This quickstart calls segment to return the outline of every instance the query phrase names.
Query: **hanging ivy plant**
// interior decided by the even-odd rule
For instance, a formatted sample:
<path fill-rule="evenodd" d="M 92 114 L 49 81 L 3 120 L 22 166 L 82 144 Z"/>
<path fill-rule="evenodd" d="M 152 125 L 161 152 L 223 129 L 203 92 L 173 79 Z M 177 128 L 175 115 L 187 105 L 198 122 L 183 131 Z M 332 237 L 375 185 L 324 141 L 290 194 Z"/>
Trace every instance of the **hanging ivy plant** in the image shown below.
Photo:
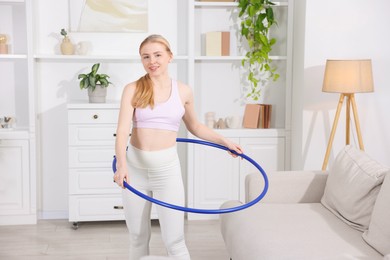
<path fill-rule="evenodd" d="M 270 54 L 272 47 L 276 42 L 276 38 L 269 38 L 269 31 L 272 26 L 278 24 L 274 17 L 273 6 L 275 4 L 268 0 L 239 0 L 239 16 L 241 19 L 241 35 L 247 40 L 249 48 L 242 62 L 242 67 L 248 66 L 248 74 L 247 78 L 251 85 L 247 98 L 251 98 L 255 101 L 257 101 L 261 94 L 261 86 L 265 85 L 270 80 L 276 81 L 279 77 L 279 75 L 276 71 L 277 68 L 271 64 Z"/>

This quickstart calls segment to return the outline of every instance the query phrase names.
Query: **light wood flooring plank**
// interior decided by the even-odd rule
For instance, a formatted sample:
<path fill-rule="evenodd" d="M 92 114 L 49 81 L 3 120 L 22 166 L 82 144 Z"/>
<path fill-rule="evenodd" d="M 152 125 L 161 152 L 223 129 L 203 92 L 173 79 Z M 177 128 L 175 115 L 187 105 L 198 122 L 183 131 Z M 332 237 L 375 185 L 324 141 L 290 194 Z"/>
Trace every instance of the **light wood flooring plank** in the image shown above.
<path fill-rule="evenodd" d="M 66 220 L 40 220 L 37 225 L 5 226 L 0 226 L 0 259 L 19 260 L 47 260 L 51 259 L 60 260 L 123 260 L 128 260 L 128 232 L 124 221 L 102 222 L 90 222 L 80 223 L 79 230 L 73 230 L 71 224 Z M 185 226 L 185 230 L 186 242 L 190 252 L 192 260 L 225 260 L 229 259 L 225 249 L 224 243 L 221 235 L 218 220 L 212 220 L 210 221 L 186 221 Z M 162 256 L 166 255 L 162 240 L 158 221 L 154 220 L 152 223 L 152 235 L 150 244 L 151 250 L 151 255 L 158 255 Z"/>

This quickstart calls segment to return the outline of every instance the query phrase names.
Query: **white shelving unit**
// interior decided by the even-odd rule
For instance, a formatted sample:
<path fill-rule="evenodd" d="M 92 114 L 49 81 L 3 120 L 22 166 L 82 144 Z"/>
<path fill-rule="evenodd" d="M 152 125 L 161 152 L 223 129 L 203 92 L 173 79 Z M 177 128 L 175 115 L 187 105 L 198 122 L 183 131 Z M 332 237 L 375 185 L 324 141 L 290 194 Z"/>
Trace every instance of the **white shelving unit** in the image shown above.
<path fill-rule="evenodd" d="M 242 86 L 246 84 L 245 71 L 242 71 L 241 62 L 245 52 L 245 44 L 241 45 L 239 33 L 238 2 L 206 2 L 190 1 L 189 10 L 189 29 L 191 33 L 188 44 L 189 54 L 189 84 L 194 86 L 196 109 L 199 118 L 203 121 L 207 112 L 216 112 L 216 120 L 234 115 L 243 116 L 244 111 Z M 270 129 L 221 129 L 216 131 L 241 145 L 247 155 L 254 159 L 267 171 L 290 169 L 290 128 L 292 33 L 292 1 L 276 2 L 274 10 L 278 25 L 270 34 L 278 40 L 271 57 L 277 66 L 281 78 L 263 92 L 261 103 L 272 104 L 273 110 Z M 247 162 L 231 158 L 224 153 L 213 148 L 193 145 L 189 145 L 188 150 L 188 173 L 187 178 L 188 206 L 194 208 L 218 209 L 223 202 L 232 199 L 244 201 L 244 186 L 245 176 L 256 169 Z M 230 31 L 231 39 L 230 56 L 205 56 L 204 34 L 210 31 Z M 189 214 L 188 219 L 203 219 L 218 218 L 214 215 Z"/>
<path fill-rule="evenodd" d="M 9 41 L 9 54 L 0 54 L 0 68 L 2 80 L 0 99 L 0 116 L 15 116 L 16 124 L 10 129 L 0 129 L 0 167 L 1 171 L 0 178 L 0 225 L 33 224 L 37 222 L 36 201 L 36 154 L 34 84 L 34 71 L 32 29 L 32 6 L 31 1 L 15 0 L 0 0 L 0 19 L 1 29 L 0 34 L 6 34 Z"/>
<path fill-rule="evenodd" d="M 54 46 L 43 47 L 49 39 L 45 36 L 55 31 L 51 28 L 49 32 L 37 32 L 42 35 L 33 58 L 38 69 L 37 75 L 40 91 L 52 91 L 54 86 L 58 88 L 62 82 L 67 82 L 64 92 L 65 100 L 59 100 L 54 98 L 54 102 L 42 102 L 40 110 L 48 110 L 56 106 L 58 117 L 69 116 L 67 124 L 69 140 L 58 144 L 68 152 L 64 156 L 68 156 L 68 168 L 62 176 L 66 176 L 65 182 L 69 182 L 68 192 L 69 220 L 76 228 L 78 222 L 89 221 L 117 220 L 124 219 L 123 211 L 119 209 L 121 199 L 120 190 L 112 181 L 112 174 L 111 163 L 106 164 L 114 154 L 114 141 L 106 142 L 103 136 L 97 136 L 108 126 L 115 130 L 117 120 L 98 123 L 79 121 L 75 123 L 73 120 L 83 113 L 105 113 L 112 110 L 118 110 L 122 89 L 126 84 L 139 78 L 144 72 L 138 51 L 138 43 L 141 34 L 123 33 L 80 33 L 69 31 L 69 36 L 74 44 L 80 41 L 89 41 L 93 47 L 88 55 L 61 55 L 58 49 Z M 187 83 L 187 67 L 188 57 L 186 49 L 186 37 L 185 37 L 187 26 L 180 20 L 184 14 L 177 12 L 178 18 L 171 16 L 165 19 L 158 27 L 160 33 L 169 39 L 175 54 L 174 60 L 170 66 L 171 76 Z M 109 87 L 107 98 L 111 100 L 112 104 L 88 104 L 86 90 L 80 91 L 78 85 L 77 74 L 85 72 L 94 63 L 101 63 L 99 71 L 108 74 L 114 85 Z M 160 12 L 165 9 L 170 10 L 187 10 L 185 1 L 170 1 L 166 4 L 156 3 L 148 9 L 152 18 L 154 10 Z M 106 161 L 100 159 L 89 164 L 83 163 L 79 153 L 89 149 L 95 151 L 96 158 L 110 154 Z M 97 142 L 87 144 L 78 138 L 80 130 L 86 133 L 89 129 Z M 104 47 L 114 45 L 112 41 L 129 41 L 128 45 L 121 49 L 110 50 Z M 90 179 L 85 176 L 93 176 L 91 184 L 96 188 L 85 187 L 84 183 Z M 52 167 L 43 158 L 46 170 Z M 41 123 L 43 132 L 48 131 L 45 127 L 46 123 Z M 154 207 L 151 218 L 157 218 Z M 37 21 L 42 23 L 40 30 L 45 30 L 43 21 Z M 160 4 L 165 6 L 156 10 L 156 6 Z M 43 147 L 43 157 L 47 153 Z M 64 128 L 58 127 L 58 133 Z M 104 200 L 104 206 L 98 203 Z M 79 182 L 83 181 L 84 189 Z M 171 33 L 177 29 L 178 33 Z M 164 25 L 165 21 L 169 26 Z M 68 112 L 73 112 L 71 116 Z M 179 19 L 180 23 L 175 22 Z"/>

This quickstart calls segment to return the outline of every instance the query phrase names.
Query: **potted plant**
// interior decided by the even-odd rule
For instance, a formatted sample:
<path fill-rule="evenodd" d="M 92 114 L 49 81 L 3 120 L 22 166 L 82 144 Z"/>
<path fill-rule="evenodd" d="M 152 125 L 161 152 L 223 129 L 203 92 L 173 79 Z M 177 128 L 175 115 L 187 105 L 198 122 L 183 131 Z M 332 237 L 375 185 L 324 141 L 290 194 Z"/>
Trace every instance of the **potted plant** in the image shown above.
<path fill-rule="evenodd" d="M 74 53 L 74 46 L 70 39 L 66 30 L 65 29 L 61 29 L 60 34 L 64 37 L 61 44 L 60 49 L 61 49 L 61 53 L 65 55 L 73 55 Z"/>
<path fill-rule="evenodd" d="M 270 54 L 272 47 L 276 42 L 276 38 L 269 38 L 269 31 L 272 26 L 278 24 L 274 16 L 273 7 L 274 3 L 269 0 L 239 0 L 238 9 L 239 7 L 239 17 L 241 18 L 240 31 L 241 36 L 247 40 L 249 49 L 246 53 L 242 61 L 242 66 L 248 68 L 248 73 L 247 78 L 250 84 L 250 91 L 247 93 L 246 98 L 256 102 L 260 99 L 262 87 L 266 85 L 271 80 L 275 81 L 280 77 L 276 71 L 276 67 L 272 65 L 272 61 L 270 58 Z M 246 104 L 244 115 L 244 128 L 270 128 L 270 123 L 272 105 L 268 104 Z"/>
<path fill-rule="evenodd" d="M 269 31 L 272 26 L 278 24 L 274 17 L 273 8 L 274 3 L 269 0 L 259 0 L 255 1 L 251 0 L 239 0 L 238 9 L 239 7 L 239 16 L 241 19 L 241 29 L 240 34 L 247 40 L 249 48 L 242 61 L 242 67 L 248 66 L 248 74 L 247 78 L 251 86 L 249 92 L 246 97 L 255 101 L 259 100 L 261 93 L 261 87 L 267 84 L 270 79 L 275 81 L 279 78 L 279 74 L 276 71 L 276 67 L 271 64 L 270 54 L 272 47 L 276 42 L 276 38 L 269 38 Z"/>
<path fill-rule="evenodd" d="M 107 87 L 112 83 L 108 80 L 109 76 L 106 74 L 99 74 L 97 73 L 101 63 L 97 63 L 92 66 L 91 71 L 87 74 L 80 74 L 78 75 L 80 89 L 86 89 L 88 90 L 89 102 L 92 103 L 105 103 L 106 99 L 107 91 Z"/>

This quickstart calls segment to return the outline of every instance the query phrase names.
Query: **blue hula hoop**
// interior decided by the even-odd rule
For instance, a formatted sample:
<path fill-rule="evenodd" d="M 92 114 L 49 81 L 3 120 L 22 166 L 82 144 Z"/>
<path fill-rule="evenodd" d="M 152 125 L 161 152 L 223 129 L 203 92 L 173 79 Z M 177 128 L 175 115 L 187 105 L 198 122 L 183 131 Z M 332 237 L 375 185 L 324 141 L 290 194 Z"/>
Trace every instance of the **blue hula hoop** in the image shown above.
<path fill-rule="evenodd" d="M 124 187 L 142 198 L 158 205 L 162 206 L 176 210 L 193 213 L 206 214 L 220 214 L 229 213 L 245 209 L 252 206 L 260 201 L 265 195 L 267 193 L 269 184 L 267 175 L 260 165 L 248 156 L 244 154 L 240 154 L 221 145 L 210 142 L 200 140 L 184 138 L 177 138 L 176 141 L 178 142 L 182 142 L 198 144 L 209 146 L 224 150 L 229 151 L 234 154 L 241 157 L 249 162 L 258 169 L 263 177 L 264 181 L 264 186 L 263 190 L 258 197 L 251 201 L 245 204 L 238 206 L 229 208 L 213 209 L 202 209 L 190 208 L 176 205 L 168 203 L 155 199 L 140 192 L 124 181 Z M 115 155 L 112 164 L 112 168 L 115 175 L 116 169 L 116 158 Z"/>

